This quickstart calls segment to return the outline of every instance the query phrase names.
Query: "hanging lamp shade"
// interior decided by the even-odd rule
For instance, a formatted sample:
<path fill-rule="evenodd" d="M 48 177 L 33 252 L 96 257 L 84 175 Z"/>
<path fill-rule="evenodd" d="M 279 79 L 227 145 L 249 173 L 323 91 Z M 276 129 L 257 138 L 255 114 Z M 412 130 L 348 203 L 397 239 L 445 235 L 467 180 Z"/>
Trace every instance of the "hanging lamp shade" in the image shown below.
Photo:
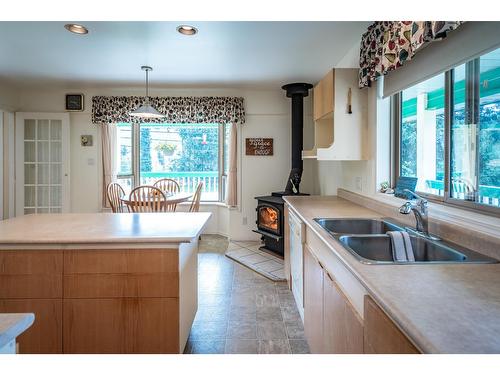
<path fill-rule="evenodd" d="M 148 75 L 149 71 L 152 71 L 152 68 L 148 66 L 143 66 L 140 68 L 146 72 L 146 95 L 144 104 L 143 104 L 133 111 L 129 113 L 129 115 L 135 117 L 153 119 L 157 119 L 165 117 L 165 116 L 152 106 L 149 101 L 149 84 Z"/>

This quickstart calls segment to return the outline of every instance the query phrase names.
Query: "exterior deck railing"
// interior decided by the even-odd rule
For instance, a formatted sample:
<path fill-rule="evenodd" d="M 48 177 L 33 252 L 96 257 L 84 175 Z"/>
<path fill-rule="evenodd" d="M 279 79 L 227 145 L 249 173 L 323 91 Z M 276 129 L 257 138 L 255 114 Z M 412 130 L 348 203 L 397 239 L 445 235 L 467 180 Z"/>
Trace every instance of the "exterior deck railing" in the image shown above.
<path fill-rule="evenodd" d="M 466 200 L 472 200 L 484 204 L 500 207 L 500 187 L 493 186 L 479 185 L 479 189 L 475 192 L 469 192 L 470 188 L 463 182 L 452 181 L 452 190 L 454 198 Z M 427 180 L 426 184 L 431 194 L 440 195 L 444 195 L 444 182 L 437 180 Z"/>

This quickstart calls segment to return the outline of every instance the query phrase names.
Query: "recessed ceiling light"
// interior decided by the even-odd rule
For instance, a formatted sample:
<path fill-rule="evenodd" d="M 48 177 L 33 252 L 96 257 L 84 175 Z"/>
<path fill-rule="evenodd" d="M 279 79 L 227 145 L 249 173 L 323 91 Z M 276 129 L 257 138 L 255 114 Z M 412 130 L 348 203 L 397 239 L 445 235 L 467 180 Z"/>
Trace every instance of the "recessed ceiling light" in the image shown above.
<path fill-rule="evenodd" d="M 182 34 L 185 35 L 193 35 L 197 33 L 198 31 L 195 27 L 187 25 L 181 25 L 177 27 L 177 31 Z"/>
<path fill-rule="evenodd" d="M 82 25 L 76 24 L 66 24 L 64 27 L 69 31 L 76 34 L 86 34 L 89 32 L 87 28 Z"/>

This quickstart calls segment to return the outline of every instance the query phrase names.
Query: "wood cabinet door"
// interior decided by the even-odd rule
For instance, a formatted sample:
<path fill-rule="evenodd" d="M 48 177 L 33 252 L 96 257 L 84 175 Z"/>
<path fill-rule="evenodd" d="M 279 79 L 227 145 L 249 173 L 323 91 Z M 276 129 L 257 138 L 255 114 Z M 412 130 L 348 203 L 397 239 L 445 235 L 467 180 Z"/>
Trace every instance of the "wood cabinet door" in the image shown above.
<path fill-rule="evenodd" d="M 385 313 L 375 302 L 371 297 L 365 295 L 364 314 L 364 352 L 370 354 L 418 354 L 419 351 L 400 330 Z"/>
<path fill-rule="evenodd" d="M 105 298 L 101 299 L 64 299 L 64 314 L 63 330 L 64 346 L 64 353 L 108 353 L 117 354 L 124 353 L 128 354 L 137 353 L 179 353 L 179 307 L 177 298 Z"/>
<path fill-rule="evenodd" d="M 312 253 L 308 246 L 304 244 L 304 324 L 305 334 L 312 354 L 313 353 L 323 353 L 323 277 L 323 269 L 320 263 Z"/>
<path fill-rule="evenodd" d="M 314 119 L 315 121 L 322 117 L 323 111 L 323 81 L 319 81 L 315 87 L 313 89 L 313 113 Z"/>
<path fill-rule="evenodd" d="M 313 89 L 313 104 L 314 122 L 320 119 L 334 110 L 334 71 L 332 68 Z"/>
<path fill-rule="evenodd" d="M 62 354 L 62 299 L 4 299 L 0 301 L 0 313 L 35 313 L 35 319 L 33 325 L 29 328 L 17 338 L 19 345 L 19 352 L 23 354 Z"/>
<path fill-rule="evenodd" d="M 339 287 L 329 273 L 325 269 L 323 282 L 324 320 L 324 349 L 325 353 L 338 354 L 363 354 L 363 325 L 361 319 Z"/>

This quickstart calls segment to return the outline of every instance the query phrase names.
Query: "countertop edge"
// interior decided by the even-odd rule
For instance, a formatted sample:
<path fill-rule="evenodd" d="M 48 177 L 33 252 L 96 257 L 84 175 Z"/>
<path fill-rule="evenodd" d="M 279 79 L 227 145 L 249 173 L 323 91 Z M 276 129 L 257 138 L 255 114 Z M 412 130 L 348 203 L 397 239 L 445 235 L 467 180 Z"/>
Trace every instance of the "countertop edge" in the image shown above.
<path fill-rule="evenodd" d="M 11 313 L 5 314 L 1 313 L 0 316 L 0 321 L 9 319 L 13 319 L 15 321 L 7 323 L 10 325 L 7 328 L 0 332 L 0 348 L 4 346 L 17 337 L 32 325 L 35 319 L 35 315 L 32 313 Z"/>

